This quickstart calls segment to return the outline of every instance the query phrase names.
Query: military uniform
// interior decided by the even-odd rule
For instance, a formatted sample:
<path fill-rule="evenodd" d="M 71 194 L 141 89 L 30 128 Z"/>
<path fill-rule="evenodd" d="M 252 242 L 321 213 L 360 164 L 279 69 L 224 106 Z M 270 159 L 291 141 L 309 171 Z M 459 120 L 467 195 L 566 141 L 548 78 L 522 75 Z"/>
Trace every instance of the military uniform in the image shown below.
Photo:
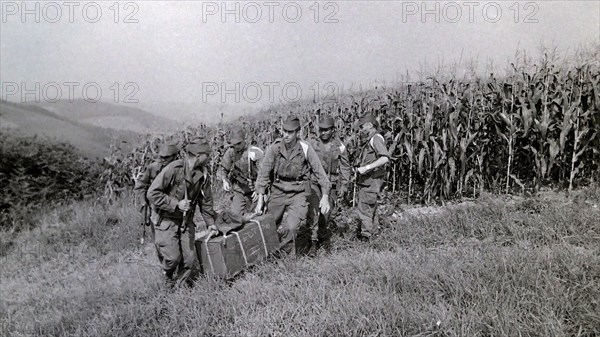
<path fill-rule="evenodd" d="M 364 174 L 359 174 L 357 181 L 358 192 L 357 193 L 357 211 L 359 220 L 361 225 L 360 232 L 360 236 L 368 238 L 372 236 L 377 228 L 376 221 L 377 201 L 383 185 L 386 174 L 386 170 L 385 166 L 380 166 L 369 171 Z M 356 166 L 363 167 L 373 163 L 381 157 L 391 157 L 386 146 L 384 137 L 377 132 L 373 132 L 359 144 L 359 148 L 356 157 Z M 361 125 L 367 122 L 377 123 L 375 119 L 371 114 L 361 118 Z"/>
<path fill-rule="evenodd" d="M 329 194 L 331 185 L 317 155 L 312 147 L 302 140 L 298 140 L 293 148 L 287 150 L 283 139 L 277 139 L 267 150 L 258 177 L 256 184 L 257 193 L 264 195 L 268 186 L 272 186 L 270 199 L 267 206 L 267 212 L 273 215 L 280 226 L 278 231 L 281 235 L 281 247 L 287 250 L 291 250 L 290 243 L 295 240 L 298 228 L 306 223 L 308 207 L 307 196 L 310 189 L 311 174 L 314 174 L 322 193 Z M 290 117 L 284 125 L 284 129 L 291 131 L 299 129 L 300 125 L 297 117 Z M 284 214 L 287 210 L 286 224 L 281 224 Z"/>
<path fill-rule="evenodd" d="M 233 198 L 229 209 L 234 214 L 243 214 L 255 208 L 256 204 L 252 199 L 252 195 L 255 190 L 255 184 L 258 173 L 264 154 L 263 150 L 254 146 L 250 146 L 240 151 L 236 151 L 235 147 L 231 146 L 226 151 L 223 156 L 217 175 L 222 180 L 226 180 L 232 184 Z M 236 131 L 232 140 L 232 144 L 239 142 L 244 141 L 245 135 L 242 131 Z"/>
<path fill-rule="evenodd" d="M 164 144 L 159 150 L 158 154 L 159 158 L 155 161 L 148 165 L 140 178 L 135 181 L 134 192 L 140 203 L 147 204 L 146 192 L 153 180 L 163 168 L 173 161 L 179 152 L 179 148 L 174 144 Z"/>
<path fill-rule="evenodd" d="M 146 212 L 146 208 L 150 206 L 147 197 L 146 199 L 146 194 L 152 182 L 162 169 L 175 159 L 179 149 L 175 144 L 164 144 L 158 152 L 159 158 L 150 164 L 143 173 L 141 177 L 135 181 L 134 192 L 139 202 L 143 205 L 142 212 Z M 155 242 L 155 225 L 150 219 L 151 236 L 154 243 L 159 261 L 161 264 L 163 258 Z"/>
<path fill-rule="evenodd" d="M 191 282 L 197 275 L 200 269 L 195 249 L 195 226 L 193 222 L 195 206 L 199 206 L 204 220 L 208 227 L 214 225 L 216 214 L 213 208 L 213 202 L 209 175 L 206 167 L 193 169 L 188 167 L 185 160 L 176 160 L 162 170 L 152 183 L 147 193 L 147 197 L 153 207 L 152 219 L 156 224 L 156 243 L 163 257 L 163 268 L 168 281 L 176 281 L 177 285 Z M 187 151 L 191 154 L 206 153 L 201 151 L 210 151 L 207 143 L 198 142 L 188 145 Z M 192 201 L 190 208 L 183 220 L 183 213 L 178 207 L 178 202 L 186 197 L 187 188 L 187 198 Z M 176 280 L 174 274 L 180 261 L 182 261 Z"/>
<path fill-rule="evenodd" d="M 311 181 L 311 192 L 308 198 L 309 211 L 308 212 L 308 229 L 310 233 L 310 239 L 312 242 L 312 249 L 316 248 L 315 245 L 319 239 L 325 239 L 328 235 L 328 223 L 331 216 L 337 212 L 337 200 L 347 189 L 349 182 L 351 170 L 346 149 L 343 143 L 339 139 L 332 137 L 325 142 L 321 138 L 309 140 L 320 160 L 325 172 L 328 176 L 331 183 L 331 189 L 329 195 L 331 210 L 328 214 L 322 214 L 319 210 L 319 201 L 322 196 L 321 191 L 317 183 L 316 176 L 313 175 Z M 334 122 L 330 116 L 323 116 L 319 122 L 319 127 L 323 129 L 328 128 L 333 128 Z"/>

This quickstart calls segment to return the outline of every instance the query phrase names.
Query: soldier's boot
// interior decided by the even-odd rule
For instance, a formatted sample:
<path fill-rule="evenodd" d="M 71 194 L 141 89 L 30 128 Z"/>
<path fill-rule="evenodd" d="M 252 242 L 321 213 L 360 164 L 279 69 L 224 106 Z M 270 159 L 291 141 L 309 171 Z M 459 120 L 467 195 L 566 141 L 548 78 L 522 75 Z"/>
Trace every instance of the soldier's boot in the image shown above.
<path fill-rule="evenodd" d="M 173 291 L 175 289 L 176 281 L 173 277 L 173 273 L 166 272 L 164 273 L 165 285 L 165 290 L 169 292 Z"/>
<path fill-rule="evenodd" d="M 310 245 L 310 247 L 307 255 L 312 258 L 316 257 L 318 248 L 318 241 L 314 240 L 311 240 Z"/>
<path fill-rule="evenodd" d="M 293 241 L 290 241 L 281 247 L 280 252 L 284 255 L 294 255 L 295 251 L 295 245 Z"/>
<path fill-rule="evenodd" d="M 371 236 L 367 236 L 365 235 L 359 234 L 357 237 L 358 240 L 362 242 L 369 242 L 371 240 Z"/>

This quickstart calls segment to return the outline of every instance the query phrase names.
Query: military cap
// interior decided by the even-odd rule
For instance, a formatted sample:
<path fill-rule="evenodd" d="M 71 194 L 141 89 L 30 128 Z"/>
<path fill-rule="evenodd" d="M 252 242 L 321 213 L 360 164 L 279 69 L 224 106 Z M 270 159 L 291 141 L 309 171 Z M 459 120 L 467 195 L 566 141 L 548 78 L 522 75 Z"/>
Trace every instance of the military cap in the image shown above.
<path fill-rule="evenodd" d="M 321 128 L 325 129 L 334 127 L 335 123 L 334 124 L 334 119 L 329 115 L 324 115 L 319 118 L 318 126 Z"/>
<path fill-rule="evenodd" d="M 199 139 L 192 140 L 186 147 L 186 152 L 189 154 L 193 155 L 197 155 L 202 153 L 209 154 L 211 151 L 210 146 L 207 140 L 203 138 L 199 138 Z"/>
<path fill-rule="evenodd" d="M 231 140 L 231 144 L 237 144 L 242 142 L 245 141 L 246 137 L 246 134 L 244 130 L 240 128 L 236 129 L 232 132 Z"/>
<path fill-rule="evenodd" d="M 374 115 L 373 114 L 368 112 L 369 113 L 366 113 L 358 119 L 358 126 L 361 126 L 366 123 L 370 122 L 374 124 L 375 126 L 377 123 L 377 121 Z"/>
<path fill-rule="evenodd" d="M 300 122 L 297 116 L 289 116 L 286 120 L 283 125 L 283 129 L 286 131 L 290 132 L 291 131 L 297 131 L 299 128 L 300 130 Z"/>
<path fill-rule="evenodd" d="M 177 145 L 173 143 L 168 143 L 170 144 L 163 144 L 159 150 L 158 155 L 161 157 L 170 157 L 176 155 L 179 151 L 179 149 Z"/>

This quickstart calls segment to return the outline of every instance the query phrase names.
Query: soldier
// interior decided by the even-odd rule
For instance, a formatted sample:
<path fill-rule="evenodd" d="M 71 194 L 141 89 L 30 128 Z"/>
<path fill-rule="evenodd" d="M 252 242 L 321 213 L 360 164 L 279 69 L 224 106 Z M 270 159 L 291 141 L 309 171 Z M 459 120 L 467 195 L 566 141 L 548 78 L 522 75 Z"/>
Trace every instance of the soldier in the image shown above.
<path fill-rule="evenodd" d="M 169 143 L 163 145 L 158 152 L 159 159 L 151 163 L 146 169 L 140 178 L 135 181 L 134 192 L 140 203 L 143 203 L 142 209 L 142 213 L 145 214 L 150 211 L 149 203 L 146 194 L 151 183 L 163 168 L 176 159 L 179 149 L 177 145 Z M 152 239 L 156 248 L 157 256 L 161 265 L 163 259 L 157 246 L 155 240 L 155 225 L 150 219 L 151 235 Z"/>
<path fill-rule="evenodd" d="M 322 235 L 319 238 L 319 233 L 327 232 L 327 228 L 330 217 L 337 210 L 337 198 L 341 198 L 346 192 L 350 177 L 350 167 L 346 149 L 342 142 L 338 138 L 333 136 L 334 130 L 334 120 L 330 115 L 326 115 L 319 119 L 319 139 L 314 139 L 310 142 L 321 161 L 323 167 L 331 183 L 331 189 L 329 195 L 329 200 L 332 210 L 328 213 L 319 213 L 319 200 L 321 197 L 321 191 L 317 185 L 316 176 L 312 175 L 311 186 L 311 192 L 308 199 L 308 225 L 310 233 L 310 247 L 308 253 L 310 257 L 316 256 L 318 247 L 319 239 L 326 239 L 327 235 Z"/>
<path fill-rule="evenodd" d="M 360 225 L 358 237 L 361 241 L 369 241 L 377 228 L 375 224 L 378 197 L 380 193 L 386 173 L 385 164 L 388 163 L 390 155 L 385 143 L 384 137 L 378 133 L 377 128 L 378 124 L 376 118 L 371 113 L 367 113 L 358 120 L 358 125 L 360 128 L 360 137 L 359 148 L 356 154 L 355 162 L 357 167 L 356 171 L 358 175 L 357 180 L 358 193 L 357 198 L 357 211 Z"/>
<path fill-rule="evenodd" d="M 241 215 L 251 210 L 255 210 L 257 198 L 255 191 L 255 183 L 260 165 L 264 156 L 264 152 L 259 148 L 255 146 L 247 146 L 246 139 L 246 135 L 243 129 L 238 129 L 233 132 L 231 139 L 231 147 L 228 148 L 223 156 L 217 175 L 223 182 L 223 188 L 226 192 L 233 191 L 233 196 L 230 210 L 233 214 L 237 214 Z"/>
<path fill-rule="evenodd" d="M 322 193 L 322 197 L 319 203 L 320 210 L 324 215 L 330 211 L 329 194 L 331 185 L 317 155 L 312 147 L 307 143 L 298 139 L 298 135 L 300 127 L 300 120 L 294 116 L 290 116 L 283 125 L 283 137 L 276 140 L 267 150 L 256 183 L 256 190 L 258 195 L 257 214 L 263 211 L 265 191 L 270 185 L 272 189 L 268 207 L 269 214 L 273 214 L 279 227 L 278 231 L 282 237 L 281 247 L 284 251 L 291 252 L 296 236 L 299 227 L 305 224 L 307 215 L 307 196 L 310 190 L 310 178 L 311 174 L 315 175 Z M 287 211 L 286 224 L 281 224 L 285 210 Z"/>
<path fill-rule="evenodd" d="M 195 227 L 193 220 L 196 205 L 199 205 L 203 219 L 210 230 L 216 230 L 214 223 L 216 214 L 213 208 L 213 202 L 209 175 L 206 166 L 210 152 L 210 147 L 207 141 L 202 138 L 189 143 L 185 150 L 187 154 L 186 158 L 174 161 L 162 170 L 152 183 L 147 193 L 147 197 L 150 203 L 154 208 L 152 219 L 156 224 L 156 243 L 163 257 L 163 268 L 165 273 L 167 287 L 180 286 L 184 284 L 190 285 L 199 272 L 199 265 L 194 244 L 195 236 Z M 180 261 L 178 276 L 174 275 Z"/>

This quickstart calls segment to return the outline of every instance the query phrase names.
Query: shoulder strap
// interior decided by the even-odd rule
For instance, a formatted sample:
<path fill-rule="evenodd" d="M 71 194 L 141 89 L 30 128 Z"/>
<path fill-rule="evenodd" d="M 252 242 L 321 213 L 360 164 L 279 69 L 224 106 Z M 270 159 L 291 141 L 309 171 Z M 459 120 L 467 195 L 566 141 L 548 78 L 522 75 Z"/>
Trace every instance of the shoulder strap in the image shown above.
<path fill-rule="evenodd" d="M 339 141 L 339 147 L 340 153 L 343 153 L 344 152 L 346 148 L 344 144 L 342 143 L 344 142 Z"/>
<path fill-rule="evenodd" d="M 375 149 L 374 146 L 374 141 L 375 137 L 379 136 L 382 140 L 385 145 L 385 138 L 380 134 L 378 133 L 374 135 L 373 136 L 370 140 L 369 143 L 373 149 Z"/>
<path fill-rule="evenodd" d="M 264 155 L 264 151 L 258 147 L 254 146 L 250 146 L 248 149 L 248 158 L 253 161 L 256 160 L 255 157 L 254 152 L 259 152 L 263 155 Z"/>
<path fill-rule="evenodd" d="M 308 154 L 309 144 L 304 141 L 300 140 L 299 141 L 299 142 L 302 148 L 305 159 L 308 160 Z"/>
<path fill-rule="evenodd" d="M 190 210 L 192 210 L 192 212 L 188 212 L 185 216 L 189 218 L 189 214 L 194 212 L 200 198 L 204 197 L 203 186 L 206 181 L 206 179 L 211 179 L 207 176 L 204 177 L 204 183 L 200 184 L 198 193 L 196 195 L 192 201 L 190 205 Z M 183 224 L 187 223 L 187 218 L 183 220 Z M 184 184 L 184 188 L 188 187 Z M 184 182 L 185 182 L 185 176 L 184 178 Z"/>
<path fill-rule="evenodd" d="M 264 153 L 264 151 L 260 148 L 256 146 L 251 146 L 248 148 L 255 150 L 259 152 Z"/>

